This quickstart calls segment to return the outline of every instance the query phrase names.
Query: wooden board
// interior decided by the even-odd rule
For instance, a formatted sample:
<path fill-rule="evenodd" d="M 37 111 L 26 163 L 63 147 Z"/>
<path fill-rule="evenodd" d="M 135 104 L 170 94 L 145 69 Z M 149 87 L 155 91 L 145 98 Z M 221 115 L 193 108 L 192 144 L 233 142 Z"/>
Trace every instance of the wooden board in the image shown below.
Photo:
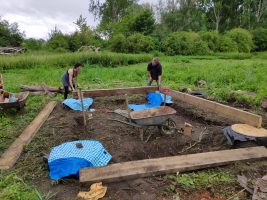
<path fill-rule="evenodd" d="M 244 123 L 259 128 L 262 126 L 262 117 L 258 115 L 254 114 L 235 108 L 215 102 L 201 98 L 197 97 L 187 94 L 173 90 L 170 90 L 170 96 L 172 96 L 174 100 L 182 101 L 195 106 L 199 108 L 200 109 L 217 114 L 218 116 L 226 118 L 236 122 Z"/>
<path fill-rule="evenodd" d="M 158 90 L 158 87 L 152 86 L 148 86 L 150 87 L 137 87 L 121 88 L 109 89 L 91 90 L 82 90 L 84 97 L 89 97 L 93 98 L 96 97 L 113 96 L 129 94 L 145 94 L 150 92 L 154 92 Z M 77 91 L 75 92 L 73 92 L 73 98 L 78 98 L 78 94 Z"/>
<path fill-rule="evenodd" d="M 267 139 L 267 130 L 263 128 L 258 128 L 245 124 L 235 124 L 231 126 L 232 130 L 238 133 L 246 136 L 255 137 L 266 137 Z"/>
<path fill-rule="evenodd" d="M 266 158 L 267 156 L 267 149 L 264 147 L 254 147 L 250 148 L 247 148 L 231 150 L 227 150 L 211 152 L 168 157 L 154 159 L 150 159 L 135 161 L 113 164 L 107 166 L 101 167 L 85 168 L 80 170 L 80 182 L 98 182 L 102 181 L 107 182 L 123 181 L 129 179 L 136 178 L 145 177 L 169 173 L 182 172 L 212 167 L 224 165 L 232 163 L 239 161 Z"/>
<path fill-rule="evenodd" d="M 53 101 L 49 103 L 44 107 L 44 108 L 38 115 L 27 127 L 22 133 L 11 145 L 3 154 L 0 159 L 0 168 L 1 170 L 8 169 L 12 168 L 20 156 L 22 152 L 25 145 L 29 144 L 32 139 L 53 110 L 57 103 L 58 102 Z"/>

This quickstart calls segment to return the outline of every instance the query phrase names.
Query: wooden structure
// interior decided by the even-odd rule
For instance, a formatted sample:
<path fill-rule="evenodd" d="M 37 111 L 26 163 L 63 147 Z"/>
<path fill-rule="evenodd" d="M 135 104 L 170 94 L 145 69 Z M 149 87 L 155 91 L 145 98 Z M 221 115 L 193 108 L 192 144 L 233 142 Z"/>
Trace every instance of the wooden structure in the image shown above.
<path fill-rule="evenodd" d="M 229 119 L 231 121 L 247 124 L 259 128 L 262 126 L 262 117 L 258 115 L 225 105 L 212 101 L 201 98 L 191 95 L 173 90 L 170 90 L 169 95 L 175 100 L 179 103 L 184 103 L 189 104 L 195 107 L 200 110 L 207 112 L 213 113 L 221 117 Z M 154 92 L 158 90 L 158 87 L 131 87 L 129 88 L 106 89 L 94 90 L 83 90 L 84 97 L 89 97 L 93 98 L 96 97 L 113 96 L 129 94 L 145 94 L 150 92 Z M 78 93 L 73 91 L 73 98 L 78 98 Z"/>
<path fill-rule="evenodd" d="M 98 97 L 113 96 L 129 94 L 145 94 L 150 92 L 154 92 L 159 89 L 158 88 L 158 87 L 131 87 L 127 88 L 123 88 L 109 89 L 89 90 L 82 90 L 84 97 L 92 97 L 90 98 Z M 79 98 L 77 91 L 76 91 L 74 92 L 73 93 L 73 98 Z"/>
<path fill-rule="evenodd" d="M 4 89 L 4 81 L 3 76 L 4 75 L 0 74 L 0 90 L 3 89 Z"/>
<path fill-rule="evenodd" d="M 5 109 L 16 108 L 18 110 L 22 109 L 25 105 L 29 94 L 29 92 L 22 92 L 14 94 L 14 97 L 18 99 L 18 100 L 14 102 L 0 103 L 0 109 L 7 110 Z"/>
<path fill-rule="evenodd" d="M 210 152 L 168 157 L 127 162 L 108 165 L 109 166 L 99 167 L 85 168 L 80 170 L 80 182 L 111 182 L 122 181 L 130 179 L 145 177 L 170 173 L 182 172 L 225 165 L 236 162 L 236 161 L 253 160 L 267 157 L 267 149 L 264 147 L 251 147 L 253 148 L 248 148 Z"/>
<path fill-rule="evenodd" d="M 7 54 L 5 55 L 11 54 L 24 53 L 28 50 L 26 48 L 16 47 L 0 47 L 0 54 L 4 55 Z"/>
<path fill-rule="evenodd" d="M 35 135 L 53 110 L 57 103 L 58 102 L 53 101 L 49 103 L 44 107 L 44 108 L 38 115 L 28 126 L 22 133 L 12 144 L 3 154 L 0 159 L 0 170 L 4 170 L 12 168 L 15 164 L 16 162 L 19 158 L 22 152 L 25 145 L 29 144 Z"/>
<path fill-rule="evenodd" d="M 198 109 L 204 110 L 205 112 L 209 112 L 214 113 L 219 116 L 222 117 L 226 118 L 230 120 L 239 122 L 251 125 L 251 126 L 258 127 L 258 128 L 262 126 L 262 117 L 258 115 L 251 113 L 235 108 L 225 105 L 212 101 L 201 98 L 184 93 L 173 90 L 170 91 L 170 96 L 175 100 L 181 101 L 190 104 L 194 106 Z"/>

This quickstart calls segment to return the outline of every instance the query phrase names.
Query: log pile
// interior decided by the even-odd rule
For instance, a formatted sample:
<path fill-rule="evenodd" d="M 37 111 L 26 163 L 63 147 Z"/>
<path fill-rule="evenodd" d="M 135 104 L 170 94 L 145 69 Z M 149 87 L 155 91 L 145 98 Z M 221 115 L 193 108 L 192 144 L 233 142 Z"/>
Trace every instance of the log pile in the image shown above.
<path fill-rule="evenodd" d="M 3 55 L 16 54 L 20 53 L 24 53 L 28 50 L 26 48 L 16 47 L 0 47 L 0 54 Z"/>
<path fill-rule="evenodd" d="M 44 84 L 38 86 L 22 85 L 20 87 L 22 91 L 28 91 L 32 93 L 30 94 L 38 95 L 42 95 L 53 96 L 57 94 L 55 93 L 62 93 L 65 91 L 62 88 L 50 87 Z"/>
<path fill-rule="evenodd" d="M 100 47 L 92 46 L 83 46 L 79 48 L 78 51 L 79 52 L 86 51 L 90 51 L 97 52 L 97 53 L 101 51 L 101 48 Z"/>

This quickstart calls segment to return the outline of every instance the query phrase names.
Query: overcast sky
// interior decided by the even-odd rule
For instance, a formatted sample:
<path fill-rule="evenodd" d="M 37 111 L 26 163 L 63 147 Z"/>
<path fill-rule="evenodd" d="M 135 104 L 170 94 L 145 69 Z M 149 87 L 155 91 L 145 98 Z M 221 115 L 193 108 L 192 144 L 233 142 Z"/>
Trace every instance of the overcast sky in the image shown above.
<path fill-rule="evenodd" d="M 16 22 L 19 24 L 19 29 L 25 33 L 27 38 L 33 37 L 34 38 L 42 38 L 46 39 L 48 36 L 48 34 L 56 25 L 62 32 L 67 33 L 75 31 L 75 25 L 72 23 L 78 18 L 80 14 L 87 18 L 88 24 L 94 28 L 98 23 L 94 21 L 94 17 L 89 13 L 88 8 L 88 4 L 89 0 L 24 0 L 0 0 L 0 14 L 1 18 L 7 20 L 11 23 Z M 151 2 L 155 2 L 155 0 L 140 0 L 140 2 L 144 3 Z"/>

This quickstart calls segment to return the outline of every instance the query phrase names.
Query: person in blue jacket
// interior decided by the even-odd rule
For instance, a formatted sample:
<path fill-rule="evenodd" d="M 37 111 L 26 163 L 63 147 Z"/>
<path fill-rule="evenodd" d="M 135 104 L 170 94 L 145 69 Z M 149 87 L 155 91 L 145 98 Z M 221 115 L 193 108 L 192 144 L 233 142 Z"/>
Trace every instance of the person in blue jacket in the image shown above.
<path fill-rule="evenodd" d="M 70 91 L 75 91 L 75 87 L 74 78 L 76 79 L 76 83 L 78 83 L 78 75 L 82 67 L 82 64 L 80 63 L 76 63 L 74 66 L 74 68 L 69 69 L 65 72 L 61 78 L 62 83 L 64 87 L 64 99 L 68 99 L 67 98 L 69 92 L 69 88 L 72 90 Z"/>

